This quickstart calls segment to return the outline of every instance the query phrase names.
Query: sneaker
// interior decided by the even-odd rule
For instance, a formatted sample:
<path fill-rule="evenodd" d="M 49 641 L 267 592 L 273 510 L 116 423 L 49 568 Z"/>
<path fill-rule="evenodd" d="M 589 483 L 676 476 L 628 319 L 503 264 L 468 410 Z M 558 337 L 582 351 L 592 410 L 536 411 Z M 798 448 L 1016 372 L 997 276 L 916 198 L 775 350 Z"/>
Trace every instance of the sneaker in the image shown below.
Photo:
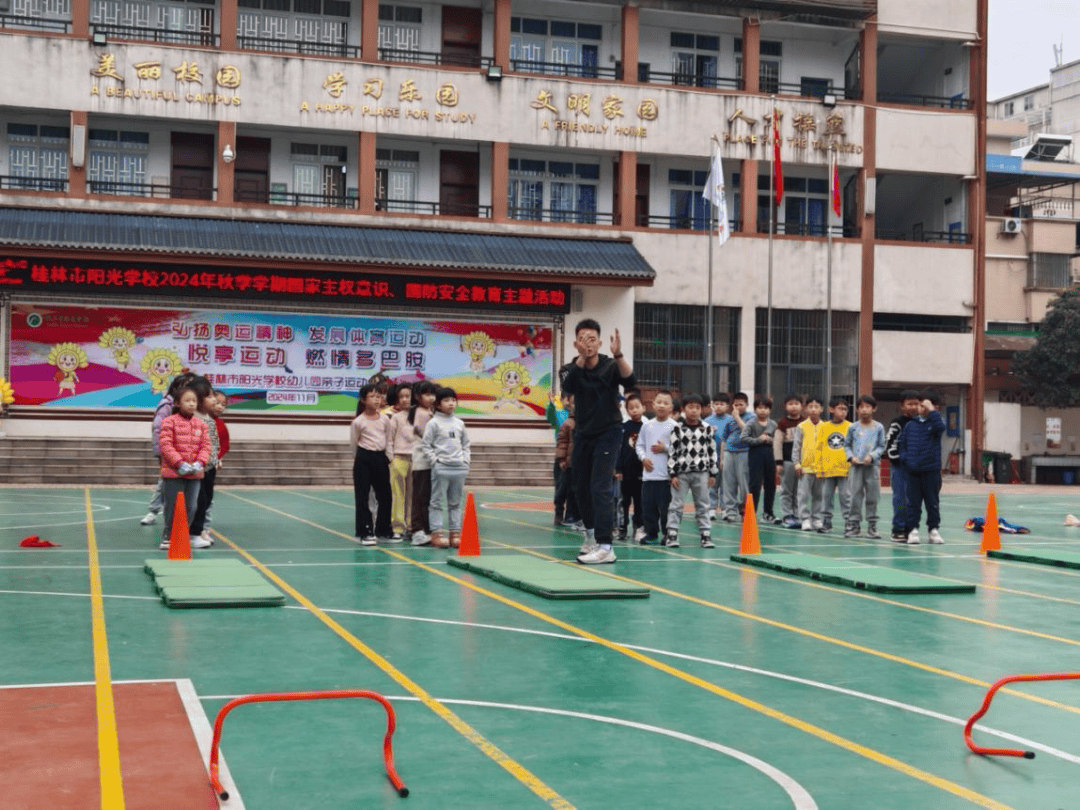
<path fill-rule="evenodd" d="M 401 532 L 393 532 L 391 536 L 385 540 L 389 543 L 394 543 L 392 544 L 402 543 L 404 539 L 404 534 Z"/>
<path fill-rule="evenodd" d="M 584 539 L 579 551 L 579 557 L 589 554 L 595 550 L 599 545 L 596 543 L 594 530 L 585 530 Z"/>
<path fill-rule="evenodd" d="M 168 550 L 170 547 L 170 540 L 162 540 L 159 544 L 158 548 L 162 550 Z"/>
<path fill-rule="evenodd" d="M 898 542 L 906 542 L 907 538 L 906 533 L 902 530 L 893 530 L 891 537 L 892 540 Z"/>
<path fill-rule="evenodd" d="M 561 526 L 564 521 L 564 517 L 562 513 L 555 513 L 553 523 L 554 526 Z"/>
<path fill-rule="evenodd" d="M 601 546 L 596 546 L 593 550 L 586 554 L 578 555 L 577 562 L 584 565 L 588 565 L 607 564 L 616 562 L 617 558 L 612 548 L 605 548 Z"/>
<path fill-rule="evenodd" d="M 666 536 L 663 541 L 662 545 L 671 548 L 676 548 L 680 547 L 680 545 L 677 534 L 673 533 Z"/>
<path fill-rule="evenodd" d="M 638 540 L 639 544 L 644 545 L 650 546 L 658 544 L 658 539 L 655 537 L 651 537 L 643 535 L 639 541 Z"/>
<path fill-rule="evenodd" d="M 937 528 L 929 530 L 929 542 L 932 544 L 943 544 L 944 540 Z"/>
<path fill-rule="evenodd" d="M 634 540 L 640 543 L 645 536 L 645 531 L 644 527 L 639 527 L 634 534 Z"/>
<path fill-rule="evenodd" d="M 790 529 L 801 529 L 801 522 L 794 515 L 788 515 L 783 520 L 783 528 Z"/>
<path fill-rule="evenodd" d="M 449 542 L 441 530 L 437 529 L 431 532 L 430 537 L 430 546 L 437 548 L 449 548 Z"/>
<path fill-rule="evenodd" d="M 450 546 L 454 548 L 459 548 L 461 541 L 461 532 L 452 530 L 449 534 L 449 538 Z"/>
<path fill-rule="evenodd" d="M 712 542 L 711 537 L 707 534 L 702 534 L 700 537 L 700 547 L 708 549 L 711 548 L 715 548 L 715 544 Z"/>
<path fill-rule="evenodd" d="M 157 514 L 151 511 L 149 512 L 140 520 L 140 524 L 145 526 L 154 524 L 157 520 Z"/>
<path fill-rule="evenodd" d="M 432 540 L 431 536 L 421 530 L 420 529 L 412 534 L 411 541 L 412 546 L 426 546 L 431 544 Z"/>
<path fill-rule="evenodd" d="M 200 535 L 192 535 L 190 538 L 190 544 L 191 548 L 196 549 L 207 548 L 211 546 L 212 542 L 207 541 Z"/>
<path fill-rule="evenodd" d="M 811 520 L 805 518 L 801 523 L 801 527 L 800 527 L 802 531 L 813 531 L 813 526 Z"/>
<path fill-rule="evenodd" d="M 848 524 L 845 528 L 843 534 L 843 538 L 855 538 L 860 536 L 861 530 L 859 525 L 855 524 Z"/>
<path fill-rule="evenodd" d="M 565 520 L 561 525 L 565 528 L 572 529 L 570 530 L 580 531 L 584 529 L 584 525 L 582 521 L 578 520 Z"/>
<path fill-rule="evenodd" d="M 813 531 L 819 532 L 828 531 L 824 523 L 820 521 L 812 521 L 811 524 Z"/>
<path fill-rule="evenodd" d="M 730 514 L 726 514 L 722 517 L 722 521 L 726 523 L 736 523 L 739 519 L 734 515 Z"/>
<path fill-rule="evenodd" d="M 360 544 L 364 546 L 375 546 L 377 543 L 377 538 L 373 535 L 367 535 L 360 538 Z"/>
<path fill-rule="evenodd" d="M 774 525 L 780 522 L 773 514 L 769 513 L 765 513 L 762 517 L 763 522 Z"/>
<path fill-rule="evenodd" d="M 870 539 L 881 539 L 881 534 L 877 530 L 875 524 L 869 524 L 866 535 Z"/>
<path fill-rule="evenodd" d="M 199 536 L 209 545 L 207 546 L 211 546 L 215 543 L 209 529 L 207 529 Z"/>
<path fill-rule="evenodd" d="M 621 542 L 626 542 L 627 538 L 627 532 L 623 529 L 618 529 L 613 532 L 613 540 Z"/>
<path fill-rule="evenodd" d="M 710 521 L 716 521 L 717 517 L 715 509 L 708 509 L 708 517 Z"/>
<path fill-rule="evenodd" d="M 920 541 L 917 528 L 912 530 L 908 534 L 906 538 L 906 543 L 912 545 L 919 544 Z"/>

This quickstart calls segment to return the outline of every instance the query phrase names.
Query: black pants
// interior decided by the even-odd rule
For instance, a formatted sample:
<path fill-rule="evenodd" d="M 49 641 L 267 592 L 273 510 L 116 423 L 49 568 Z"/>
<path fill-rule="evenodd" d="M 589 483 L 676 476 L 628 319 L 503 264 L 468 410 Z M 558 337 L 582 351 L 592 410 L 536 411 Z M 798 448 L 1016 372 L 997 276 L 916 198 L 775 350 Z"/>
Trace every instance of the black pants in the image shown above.
<path fill-rule="evenodd" d="M 749 489 L 756 507 L 760 503 L 759 496 L 763 484 L 764 494 L 763 515 L 773 515 L 776 487 L 775 482 L 776 470 L 772 444 L 751 446 L 748 453 L 749 475 Z"/>
<path fill-rule="evenodd" d="M 419 470 L 413 469 L 410 474 L 411 478 L 411 509 L 410 513 L 411 523 L 409 529 L 412 534 L 419 532 L 430 533 L 429 514 L 429 507 L 431 496 L 431 469 L 425 469 Z"/>
<path fill-rule="evenodd" d="M 392 496 L 389 472 L 389 462 L 384 452 L 357 448 L 353 469 L 353 475 L 355 506 L 355 529 L 357 537 L 365 537 L 374 534 L 380 537 L 388 537 L 392 534 L 391 523 L 391 508 Z M 372 517 L 369 506 L 369 493 L 374 488 L 377 505 L 377 515 L 373 533 L 372 528 Z"/>
<path fill-rule="evenodd" d="M 189 528 L 190 535 L 201 535 L 205 528 L 205 519 L 213 498 L 217 467 L 206 468 L 200 487 L 195 516 Z"/>
<path fill-rule="evenodd" d="M 617 458 L 622 442 L 622 426 L 616 423 L 599 435 L 586 437 L 575 433 L 571 470 L 572 488 L 577 501 L 578 515 L 587 529 L 594 529 L 596 543 L 610 546 L 615 515 L 613 483 Z"/>
<path fill-rule="evenodd" d="M 939 495 L 942 483 L 940 470 L 917 472 L 908 470 L 905 475 L 906 481 L 905 531 L 909 533 L 918 527 L 921 516 L 921 506 L 925 504 L 928 530 L 940 528 Z"/>
<path fill-rule="evenodd" d="M 636 530 L 643 527 L 642 499 L 642 481 L 639 476 L 632 473 L 624 473 L 621 483 L 621 491 L 622 499 L 621 503 L 622 515 L 621 526 L 628 531 L 630 525 L 629 510 L 632 502 L 634 512 L 633 519 L 633 525 Z"/>
<path fill-rule="evenodd" d="M 650 540 L 656 540 L 665 531 L 671 499 L 671 485 L 669 479 L 643 481 L 642 486 L 642 514 L 645 537 Z"/>

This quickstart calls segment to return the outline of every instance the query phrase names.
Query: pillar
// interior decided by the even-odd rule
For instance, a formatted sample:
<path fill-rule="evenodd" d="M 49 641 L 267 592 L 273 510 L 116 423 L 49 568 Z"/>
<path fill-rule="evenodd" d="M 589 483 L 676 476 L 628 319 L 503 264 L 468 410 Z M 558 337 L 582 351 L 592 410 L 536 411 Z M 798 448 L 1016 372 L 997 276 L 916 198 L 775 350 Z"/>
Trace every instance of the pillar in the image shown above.
<path fill-rule="evenodd" d="M 508 220 L 508 176 L 509 144 L 505 142 L 492 142 L 491 147 L 491 221 L 502 222 Z"/>
<path fill-rule="evenodd" d="M 378 8 L 379 4 L 378 0 L 362 0 L 361 11 L 361 60 L 367 62 L 378 62 Z"/>
<path fill-rule="evenodd" d="M 238 50 L 237 40 L 238 18 L 238 0 L 222 0 L 220 16 L 220 50 L 227 52 Z"/>
<path fill-rule="evenodd" d="M 631 228 L 637 225 L 635 216 L 637 191 L 637 153 L 632 151 L 622 151 L 619 156 L 617 181 L 618 185 L 618 209 L 615 213 L 616 220 L 615 224 L 623 228 Z"/>
<path fill-rule="evenodd" d="M 639 24 L 639 10 L 637 6 L 626 5 L 622 9 L 621 46 L 622 82 L 626 84 L 638 84 Z"/>
<path fill-rule="evenodd" d="M 757 94 L 760 90 L 760 23 L 754 19 L 744 18 L 743 23 L 742 46 L 742 91 L 749 94 Z"/>
<path fill-rule="evenodd" d="M 234 170 L 235 162 L 225 162 L 222 154 L 226 146 L 230 146 L 235 157 L 238 149 L 236 137 L 236 122 L 219 121 L 217 127 L 217 192 L 216 199 L 219 204 L 232 204 L 234 200 Z"/>
<path fill-rule="evenodd" d="M 875 104 L 877 99 L 877 25 L 876 18 L 867 21 L 860 35 L 860 78 L 863 103 L 869 105 Z"/>
<path fill-rule="evenodd" d="M 510 70 L 510 33 L 511 11 L 511 0 L 495 0 L 493 8 L 493 54 L 494 64 L 502 68 L 505 73 Z"/>
<path fill-rule="evenodd" d="M 71 4 L 72 22 L 72 35 L 77 38 L 89 38 L 89 26 L 90 0 L 72 0 Z"/>
<path fill-rule="evenodd" d="M 73 162 L 69 162 L 68 173 L 68 189 L 67 193 L 70 198 L 85 198 L 87 194 L 87 179 L 86 174 L 88 158 L 87 149 L 88 145 L 87 128 L 88 113 L 84 111 L 70 111 L 70 143 L 72 156 L 81 151 L 83 162 L 82 167 L 76 167 Z"/>
<path fill-rule="evenodd" d="M 358 208 L 360 214 L 375 214 L 376 173 L 376 155 L 377 133 L 373 132 L 358 132 Z"/>
<path fill-rule="evenodd" d="M 758 161 L 753 159 L 744 159 L 741 164 L 740 175 L 740 221 L 737 228 L 740 233 L 756 233 L 757 229 Z"/>

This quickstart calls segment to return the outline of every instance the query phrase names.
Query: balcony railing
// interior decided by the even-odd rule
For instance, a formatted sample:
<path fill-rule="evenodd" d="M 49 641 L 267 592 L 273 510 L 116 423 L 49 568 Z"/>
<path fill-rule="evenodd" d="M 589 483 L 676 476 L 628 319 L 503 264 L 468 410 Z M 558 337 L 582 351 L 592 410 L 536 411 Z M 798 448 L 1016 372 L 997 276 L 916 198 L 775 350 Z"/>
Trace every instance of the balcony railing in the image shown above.
<path fill-rule="evenodd" d="M 67 33 L 71 31 L 71 22 L 66 20 L 49 19 L 11 14 L 0 14 L 0 28 L 8 29 L 33 30 Z"/>
<path fill-rule="evenodd" d="M 639 80 L 648 83 L 709 88 L 740 89 L 742 80 L 734 77 L 713 76 L 702 74 L 695 74 L 664 72 L 642 69 L 640 73 Z"/>
<path fill-rule="evenodd" d="M 108 40 L 133 41 L 203 46 L 208 47 L 219 47 L 220 38 L 217 34 L 210 32 L 182 31 L 136 26 L 130 26 L 107 23 L 94 23 L 91 27 L 91 34 L 104 34 Z"/>
<path fill-rule="evenodd" d="M 490 219 L 492 214 L 490 205 L 472 205 L 457 203 L 444 205 L 440 202 L 434 201 L 402 200 L 392 200 L 384 198 L 376 198 L 376 210 L 385 213 L 408 213 L 451 216 L 464 216 Z"/>
<path fill-rule="evenodd" d="M 241 202 L 298 207 L 308 207 L 354 209 L 359 205 L 356 197 L 342 194 L 317 194 L 271 190 L 265 191 L 241 190 L 234 190 L 234 202 Z"/>
<path fill-rule="evenodd" d="M 709 225 L 706 219 L 680 215 L 649 215 L 644 223 L 638 223 L 651 228 L 659 228 L 702 231 L 708 231 Z M 729 220 L 729 233 L 734 233 L 738 226 L 737 220 Z"/>
<path fill-rule="evenodd" d="M 776 224 L 774 235 L 787 235 L 821 237 L 823 238 L 830 234 L 835 237 L 853 237 L 858 236 L 857 229 L 852 226 L 839 224 L 827 226 L 820 224 L 813 224 L 781 221 Z M 757 223 L 758 233 L 767 234 L 769 229 L 769 223 L 767 218 L 760 218 Z"/>
<path fill-rule="evenodd" d="M 818 82 L 772 82 L 768 83 L 762 82 L 761 87 L 761 92 L 766 92 L 797 96 L 805 98 L 815 98 L 822 99 L 827 95 L 831 95 L 838 99 L 857 100 L 861 99 L 861 92 L 856 88 L 839 88 L 831 84 L 824 85 Z"/>
<path fill-rule="evenodd" d="M 935 107 L 955 109 L 971 109 L 972 101 L 961 94 L 949 97 L 923 94 L 902 93 L 878 90 L 878 102 L 931 107 Z"/>
<path fill-rule="evenodd" d="M 967 233 L 943 231 L 929 231 L 918 229 L 889 229 L 877 228 L 875 232 L 875 238 L 879 240 L 892 241 L 900 241 L 924 243 L 970 244 L 972 240 L 971 234 Z"/>
<path fill-rule="evenodd" d="M 194 199 L 211 200 L 216 199 L 216 189 L 207 187 L 195 188 L 188 186 L 176 186 L 165 184 L 151 184 L 114 181 L 88 180 L 87 186 L 88 194 L 106 196 L 132 196 L 169 199 Z"/>
<path fill-rule="evenodd" d="M 579 78 L 601 78 L 619 80 L 621 71 L 613 67 L 593 65 L 559 63 L 522 59 L 510 59 L 510 68 L 512 72 L 574 77 Z"/>
<path fill-rule="evenodd" d="M 389 48 L 379 48 L 378 55 L 380 61 L 416 64 L 425 64 L 482 68 L 486 68 L 494 64 L 493 58 L 485 56 L 468 56 L 413 50 Z"/>
<path fill-rule="evenodd" d="M 300 55 L 325 56 L 356 59 L 360 59 L 360 48 L 342 43 L 326 43 L 276 39 L 247 36 L 238 36 L 237 41 L 239 50 L 263 51 L 277 53 L 291 53 Z"/>
<path fill-rule="evenodd" d="M 614 223 L 614 215 L 610 212 L 601 212 L 577 210 L 526 208 L 518 208 L 510 207 L 507 215 L 512 219 L 523 221 L 533 221 L 586 224 L 601 224 L 610 225 Z"/>
<path fill-rule="evenodd" d="M 4 175 L 0 175 L 0 189 L 31 191 L 66 192 L 68 188 L 68 178 L 46 178 Z"/>

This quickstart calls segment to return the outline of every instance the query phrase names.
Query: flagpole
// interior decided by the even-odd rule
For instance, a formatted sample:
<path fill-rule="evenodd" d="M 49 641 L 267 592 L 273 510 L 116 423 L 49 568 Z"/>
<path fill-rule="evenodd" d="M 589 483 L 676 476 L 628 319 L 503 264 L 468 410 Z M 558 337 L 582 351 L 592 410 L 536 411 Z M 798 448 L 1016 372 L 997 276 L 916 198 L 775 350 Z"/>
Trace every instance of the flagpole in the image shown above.
<path fill-rule="evenodd" d="M 835 156 L 830 147 L 829 154 L 829 186 L 830 192 L 826 215 L 827 251 L 827 290 L 826 311 L 827 315 L 826 332 L 826 343 L 825 396 L 827 402 L 832 396 L 832 354 L 833 350 L 832 307 L 833 244 L 833 238 L 831 226 L 833 201 L 834 165 Z"/>
<path fill-rule="evenodd" d="M 709 210 L 708 247 L 707 313 L 706 357 L 706 390 L 704 394 L 711 399 L 715 393 L 713 353 L 714 349 L 714 324 L 713 279 L 714 270 L 713 255 L 713 243 L 714 217 L 716 213 L 716 206 L 711 203 L 707 206 Z M 710 177 L 716 154 L 719 148 L 719 142 L 714 134 L 711 139 L 710 160 Z"/>
<path fill-rule="evenodd" d="M 773 240 L 777 208 L 775 182 L 775 161 L 770 158 L 770 181 L 769 186 L 770 208 L 768 242 L 767 302 L 766 345 L 766 369 L 764 387 L 760 393 L 771 397 L 772 344 L 773 288 Z M 774 107 L 773 115 L 772 138 L 776 139 L 778 135 L 778 118 L 776 114 L 776 98 L 771 97 Z"/>

